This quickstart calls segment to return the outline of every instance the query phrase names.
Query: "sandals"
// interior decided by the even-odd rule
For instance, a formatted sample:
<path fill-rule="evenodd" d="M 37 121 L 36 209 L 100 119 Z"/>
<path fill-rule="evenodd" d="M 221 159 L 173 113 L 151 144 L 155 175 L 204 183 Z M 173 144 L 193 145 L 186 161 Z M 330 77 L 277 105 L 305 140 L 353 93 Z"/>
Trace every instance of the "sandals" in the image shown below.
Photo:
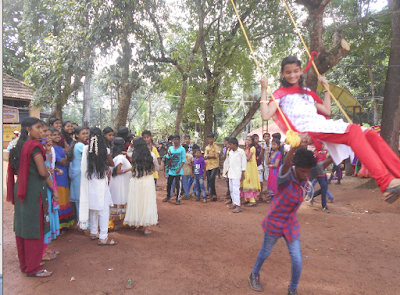
<path fill-rule="evenodd" d="M 94 240 L 99 239 L 99 234 L 90 234 L 90 240 Z"/>
<path fill-rule="evenodd" d="M 232 212 L 233 213 L 239 213 L 243 211 L 238 205 Z"/>
<path fill-rule="evenodd" d="M 250 203 L 246 204 L 246 207 L 253 207 L 257 206 L 257 203 Z"/>
<path fill-rule="evenodd" d="M 40 271 L 33 274 L 26 274 L 27 277 L 37 277 L 41 278 L 48 277 L 52 275 L 52 272 L 50 271 L 48 271 L 44 269 Z"/>
<path fill-rule="evenodd" d="M 145 237 L 150 235 L 151 233 L 151 231 L 146 231 L 148 232 L 145 231 L 143 232 Z"/>
<path fill-rule="evenodd" d="M 45 252 L 42 257 L 42 261 L 48 261 L 53 260 L 58 256 L 52 253 L 46 252 Z"/>
<path fill-rule="evenodd" d="M 389 185 L 392 184 L 392 187 L 386 189 L 384 193 L 385 201 L 391 204 L 395 202 L 396 200 L 400 198 L 400 185 L 395 185 L 399 183 L 398 179 L 393 179 Z"/>
<path fill-rule="evenodd" d="M 119 242 L 117 242 L 112 239 L 111 240 L 107 238 L 105 239 L 99 239 L 98 245 L 115 245 Z"/>
<path fill-rule="evenodd" d="M 56 256 L 60 254 L 60 252 L 54 249 L 47 248 L 46 251 L 46 253 L 52 254 L 56 255 Z"/>

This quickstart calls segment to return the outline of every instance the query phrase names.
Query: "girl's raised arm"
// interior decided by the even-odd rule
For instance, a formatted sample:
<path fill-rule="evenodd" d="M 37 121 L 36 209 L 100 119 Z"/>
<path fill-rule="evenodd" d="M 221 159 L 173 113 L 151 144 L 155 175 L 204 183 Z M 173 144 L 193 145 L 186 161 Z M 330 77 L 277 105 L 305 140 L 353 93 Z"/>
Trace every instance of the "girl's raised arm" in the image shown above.
<path fill-rule="evenodd" d="M 266 78 L 265 77 L 261 77 L 260 81 L 261 87 L 261 95 L 260 106 L 262 117 L 263 120 L 266 121 L 270 119 L 275 113 L 277 109 L 277 107 L 275 103 L 268 103 L 267 96 L 267 92 L 268 82 Z"/>

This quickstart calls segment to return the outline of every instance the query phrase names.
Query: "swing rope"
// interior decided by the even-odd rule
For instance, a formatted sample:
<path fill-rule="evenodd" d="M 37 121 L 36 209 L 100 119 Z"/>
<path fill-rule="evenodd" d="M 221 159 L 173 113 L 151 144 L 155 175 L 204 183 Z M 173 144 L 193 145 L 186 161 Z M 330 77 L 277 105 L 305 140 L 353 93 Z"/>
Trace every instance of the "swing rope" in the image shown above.
<path fill-rule="evenodd" d="M 298 133 L 293 131 L 288 122 L 285 115 L 283 113 L 272 92 L 269 86 L 267 84 L 267 90 L 270 94 L 277 107 L 277 109 L 282 117 L 288 130 L 286 134 L 286 140 L 291 146 L 296 147 L 300 145 L 300 138 L 298 135 Z M 255 55 L 251 45 L 244 27 L 236 7 L 234 0 L 231 0 L 234 9 L 240 25 L 252 55 L 259 73 L 262 77 L 262 72 Z"/>
<path fill-rule="evenodd" d="M 311 59 L 311 55 L 308 48 L 294 19 L 287 4 L 286 0 L 282 0 L 288 13 L 291 20 L 303 45 L 310 59 Z M 339 108 L 350 124 L 354 124 L 350 118 L 336 98 L 330 90 L 328 85 L 327 87 L 324 83 L 321 83 L 327 91 L 328 91 L 330 95 L 334 100 L 336 104 Z M 318 76 L 320 75 L 320 74 L 313 60 L 312 59 L 312 64 L 315 71 Z"/>

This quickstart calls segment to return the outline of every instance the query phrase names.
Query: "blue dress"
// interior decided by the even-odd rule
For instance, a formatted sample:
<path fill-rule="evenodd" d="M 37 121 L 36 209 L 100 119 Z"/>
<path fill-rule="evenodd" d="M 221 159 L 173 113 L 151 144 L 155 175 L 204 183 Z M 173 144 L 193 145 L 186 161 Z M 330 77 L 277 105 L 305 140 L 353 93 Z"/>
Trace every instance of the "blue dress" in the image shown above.
<path fill-rule="evenodd" d="M 48 187 L 47 186 L 48 202 L 49 219 L 50 225 L 50 231 L 44 235 L 44 241 L 45 245 L 50 243 L 52 239 L 56 239 L 56 238 L 60 233 L 60 229 L 59 216 L 58 211 L 59 207 L 58 203 L 54 201 L 52 193 Z M 45 165 L 50 168 L 51 167 L 50 162 L 48 155 L 46 155 L 46 158 Z M 53 182 L 54 173 L 50 177 L 51 181 Z"/>
<path fill-rule="evenodd" d="M 72 161 L 69 165 L 69 176 L 71 181 L 70 186 L 70 193 L 69 198 L 70 202 L 77 202 L 79 203 L 80 198 L 80 194 L 81 172 L 81 165 L 82 155 L 84 144 L 80 142 L 79 142 L 75 144 L 73 152 L 74 156 L 73 160 Z"/>

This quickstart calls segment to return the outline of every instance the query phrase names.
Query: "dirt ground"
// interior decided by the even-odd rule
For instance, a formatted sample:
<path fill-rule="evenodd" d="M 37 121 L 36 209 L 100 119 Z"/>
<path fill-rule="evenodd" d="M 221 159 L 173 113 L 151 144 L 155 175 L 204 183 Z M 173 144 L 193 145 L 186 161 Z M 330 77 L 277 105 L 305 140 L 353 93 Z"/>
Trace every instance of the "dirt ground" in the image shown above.
<path fill-rule="evenodd" d="M 226 188 L 224 180 L 218 180 L 217 186 L 218 202 L 199 203 L 192 200 L 183 201 L 181 206 L 161 202 L 166 193 L 164 176 L 159 181 L 157 200 L 160 224 L 152 228 L 152 234 L 147 238 L 135 230 L 125 229 L 110 233 L 110 237 L 120 242 L 117 246 L 101 247 L 76 230 L 70 230 L 49 245 L 62 253 L 56 259 L 46 262 L 45 268 L 54 272 L 50 278 L 27 278 L 19 269 L 14 234 L 12 230 L 13 216 L 13 206 L 5 201 L 5 174 L 3 184 L 3 280 L 4 294 L 173 294 L 254 294 L 249 286 L 248 279 L 263 239 L 263 233 L 260 223 L 270 205 L 262 202 L 258 207 L 246 208 L 240 214 L 232 214 L 224 203 Z M 384 202 L 379 191 L 375 189 L 355 189 L 368 180 L 350 177 L 345 177 L 341 185 L 331 184 L 329 188 L 335 198 L 335 203 L 329 205 L 331 213 L 323 213 L 319 201 L 312 206 L 304 202 L 298 212 L 301 229 L 303 267 L 298 290 L 299 294 L 400 294 L 400 200 L 391 206 Z M 290 278 L 290 259 L 285 242 L 281 238 L 261 269 L 261 282 L 264 288 L 264 294 L 286 294 Z M 130 279 L 133 285 L 133 289 L 125 289 Z"/>

